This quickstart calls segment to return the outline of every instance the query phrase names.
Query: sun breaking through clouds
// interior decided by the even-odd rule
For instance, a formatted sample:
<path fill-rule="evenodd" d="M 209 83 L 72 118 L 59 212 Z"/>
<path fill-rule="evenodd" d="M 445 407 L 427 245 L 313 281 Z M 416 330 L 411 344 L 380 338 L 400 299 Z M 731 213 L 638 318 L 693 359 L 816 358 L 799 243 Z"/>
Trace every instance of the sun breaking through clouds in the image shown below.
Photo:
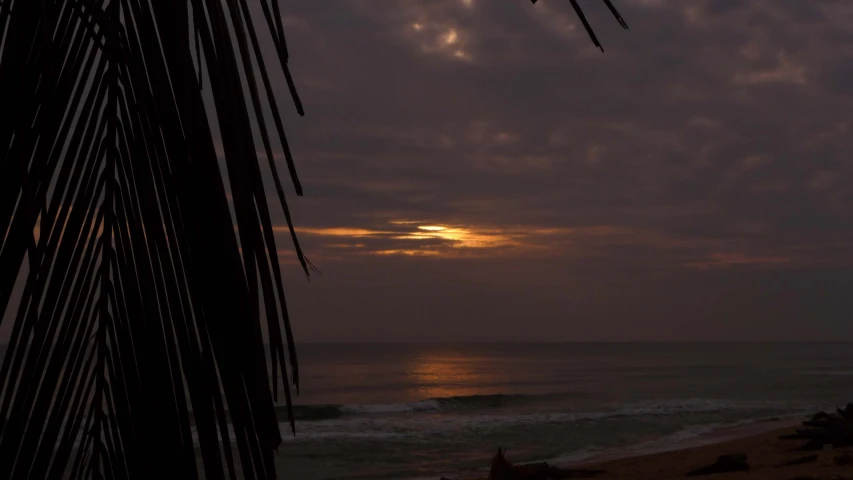
<path fill-rule="evenodd" d="M 320 244 L 326 248 L 345 248 L 354 254 L 396 255 L 453 257 L 460 256 L 485 256 L 506 254 L 505 249 L 513 249 L 513 253 L 520 254 L 531 249 L 542 249 L 545 243 L 541 237 L 557 232 L 518 228 L 507 229 L 429 224 L 413 221 L 398 221 L 390 221 L 382 228 L 373 229 L 333 227 L 321 228 L 298 228 L 298 232 L 306 235 L 333 238 L 333 242 Z"/>

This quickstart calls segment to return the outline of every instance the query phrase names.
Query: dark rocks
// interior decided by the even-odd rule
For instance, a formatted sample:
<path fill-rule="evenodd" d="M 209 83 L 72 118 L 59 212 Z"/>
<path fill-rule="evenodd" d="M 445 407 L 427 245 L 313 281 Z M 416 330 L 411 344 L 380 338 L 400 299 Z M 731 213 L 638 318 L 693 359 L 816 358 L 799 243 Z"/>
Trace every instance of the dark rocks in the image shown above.
<path fill-rule="evenodd" d="M 845 453 L 837 456 L 833 460 L 835 465 L 849 465 L 853 464 L 853 457 L 849 454 Z"/>
<path fill-rule="evenodd" d="M 781 436 L 780 439 L 795 439 L 807 441 L 798 449 L 803 450 L 820 450 L 827 446 L 836 447 L 853 446 L 853 404 L 849 404 L 843 409 L 836 409 L 836 414 L 829 414 L 825 412 L 820 412 L 812 416 L 810 420 L 804 421 L 803 425 L 808 428 L 796 430 L 795 434 Z"/>
<path fill-rule="evenodd" d="M 825 412 L 818 412 L 812 416 L 812 419 L 803 422 L 803 425 L 807 427 L 825 428 L 831 423 L 835 421 L 835 417 Z"/>
<path fill-rule="evenodd" d="M 749 466 L 747 462 L 747 458 L 745 454 L 728 454 L 719 457 L 716 462 L 710 465 L 696 469 L 687 473 L 686 476 L 698 476 L 705 475 L 738 471 L 744 471 L 749 470 Z"/>

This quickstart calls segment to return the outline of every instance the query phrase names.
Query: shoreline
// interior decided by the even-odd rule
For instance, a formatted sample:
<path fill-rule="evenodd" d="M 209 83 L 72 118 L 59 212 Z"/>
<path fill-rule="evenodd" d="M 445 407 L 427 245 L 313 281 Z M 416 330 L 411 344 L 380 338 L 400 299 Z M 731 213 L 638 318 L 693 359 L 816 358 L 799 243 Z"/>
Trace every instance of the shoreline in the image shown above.
<path fill-rule="evenodd" d="M 797 449 L 803 442 L 778 439 L 782 435 L 793 433 L 800 423 L 790 420 L 781 420 L 757 425 L 746 425 L 722 429 L 704 438 L 704 444 L 692 444 L 688 442 L 681 446 L 670 450 L 636 455 L 629 451 L 623 451 L 615 457 L 595 457 L 567 464 L 554 465 L 565 468 L 579 468 L 605 471 L 594 478 L 602 480 L 616 479 L 629 480 L 672 480 L 685 478 L 687 472 L 714 463 L 721 455 L 744 454 L 750 467 L 748 471 L 731 472 L 714 474 L 709 477 L 730 480 L 774 480 L 799 478 L 816 480 L 845 479 L 853 478 L 853 465 L 837 465 L 834 460 L 840 455 L 853 455 L 853 447 L 828 449 L 817 451 L 802 451 Z M 783 466 L 782 464 L 811 456 L 817 457 L 804 464 Z"/>
<path fill-rule="evenodd" d="M 631 446 L 571 461 L 548 460 L 548 464 L 563 468 L 600 470 L 605 473 L 591 478 L 603 480 L 615 479 L 628 480 L 666 480 L 685 479 L 687 472 L 714 463 L 721 455 L 744 454 L 750 467 L 748 471 L 712 474 L 709 478 L 719 478 L 725 480 L 779 480 L 799 478 L 817 480 L 836 480 L 853 479 L 853 465 L 837 465 L 834 458 L 844 454 L 853 455 L 853 447 L 846 447 L 813 451 L 803 451 L 796 449 L 803 443 L 795 440 L 779 440 L 780 436 L 792 433 L 801 425 L 801 420 L 784 418 L 746 424 L 722 427 L 706 434 L 691 438 L 678 445 L 662 446 L 663 450 L 652 451 L 653 446 L 641 447 Z M 816 456 L 815 460 L 799 465 L 781 466 L 782 464 L 809 456 Z M 459 477 L 454 480 L 483 480 L 489 477 L 487 471 L 481 474 Z"/>
<path fill-rule="evenodd" d="M 616 448 L 573 459 L 569 459 L 572 455 L 547 460 L 548 463 L 559 467 L 570 468 L 585 467 L 589 465 L 659 454 L 672 453 L 688 449 L 712 446 L 753 437 L 775 431 L 789 430 L 800 426 L 802 421 L 808 415 L 798 415 L 780 418 L 752 420 L 717 426 L 709 426 L 708 431 L 692 435 L 688 435 L 682 440 L 676 440 L 681 436 L 683 431 L 652 440 L 631 445 L 621 448 Z"/>

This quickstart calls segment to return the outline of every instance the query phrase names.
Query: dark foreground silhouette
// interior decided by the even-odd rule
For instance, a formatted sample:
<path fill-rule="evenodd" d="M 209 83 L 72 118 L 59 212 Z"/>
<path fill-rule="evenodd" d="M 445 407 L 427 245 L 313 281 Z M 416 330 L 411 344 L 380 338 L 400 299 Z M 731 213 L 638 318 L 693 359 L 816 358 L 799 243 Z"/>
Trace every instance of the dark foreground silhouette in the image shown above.
<path fill-rule="evenodd" d="M 827 447 L 844 447 L 853 445 L 853 404 L 849 404 L 843 409 L 837 409 L 835 414 L 829 414 L 825 412 L 816 413 L 811 419 L 803 422 L 804 429 L 797 429 L 796 433 L 783 436 L 782 439 L 789 440 L 808 440 L 798 448 L 802 450 L 818 450 Z"/>

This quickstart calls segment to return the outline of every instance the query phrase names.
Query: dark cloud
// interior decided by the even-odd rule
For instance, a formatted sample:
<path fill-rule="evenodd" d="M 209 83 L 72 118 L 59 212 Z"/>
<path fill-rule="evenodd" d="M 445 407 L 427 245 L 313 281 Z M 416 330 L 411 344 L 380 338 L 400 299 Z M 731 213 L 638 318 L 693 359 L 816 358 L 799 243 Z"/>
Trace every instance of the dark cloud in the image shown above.
<path fill-rule="evenodd" d="M 309 114 L 287 122 L 307 194 L 294 207 L 308 250 L 325 274 L 309 285 L 290 277 L 296 325 L 306 339 L 687 339 L 758 339 L 837 338 L 853 305 L 842 286 L 849 280 L 853 239 L 850 149 L 851 74 L 853 9 L 846 2 L 624 0 L 617 3 L 632 30 L 624 32 L 599 2 L 588 2 L 589 17 L 605 47 L 605 54 L 592 47 L 567 2 L 523 2 L 472 0 L 401 1 L 388 4 L 363 0 L 330 5 L 307 1 L 290 2 L 286 14 L 293 70 Z M 404 240 L 386 235 L 334 236 L 318 233 L 332 227 L 384 231 L 397 219 L 480 232 L 551 232 L 517 237 L 515 244 L 462 249 L 445 239 Z M 429 254 L 412 256 L 400 242 Z"/>

